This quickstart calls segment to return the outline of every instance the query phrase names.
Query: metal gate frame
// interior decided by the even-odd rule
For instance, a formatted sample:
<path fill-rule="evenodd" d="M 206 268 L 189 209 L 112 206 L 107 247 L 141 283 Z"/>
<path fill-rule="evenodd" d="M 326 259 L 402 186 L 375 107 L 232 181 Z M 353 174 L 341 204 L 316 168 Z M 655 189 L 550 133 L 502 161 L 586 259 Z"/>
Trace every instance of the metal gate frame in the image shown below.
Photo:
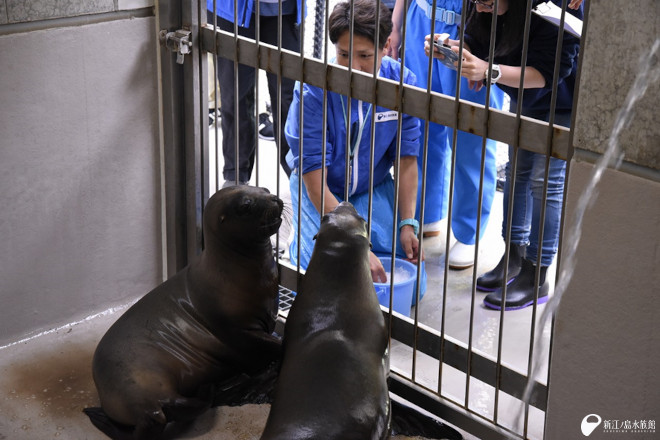
<path fill-rule="evenodd" d="M 218 30 L 206 25 L 206 5 L 196 0 L 173 1 L 169 0 L 156 1 L 157 28 L 161 35 L 161 48 L 159 53 L 162 108 L 163 193 L 166 234 L 166 272 L 169 278 L 202 250 L 202 209 L 208 197 L 208 143 L 207 102 L 201 98 L 208 95 L 206 80 L 207 53 L 212 53 L 237 62 L 388 108 L 427 120 L 499 141 L 545 155 L 544 145 L 551 144 L 550 155 L 568 161 L 572 154 L 572 132 L 565 128 L 515 114 L 486 108 L 480 105 L 384 79 L 377 79 L 358 71 L 354 71 Z M 522 399 L 528 379 L 526 373 L 498 364 L 497 360 L 431 328 L 383 308 L 392 338 L 463 372 L 470 378 L 474 378 L 518 399 Z M 496 439 L 523 438 L 518 434 L 502 427 L 456 403 L 441 397 L 438 393 L 394 372 L 391 377 L 391 392 L 396 394 L 464 430 L 481 438 Z M 166 43 L 164 36 L 177 30 L 190 31 L 190 43 L 182 64 L 177 63 L 177 56 Z M 279 262 L 281 286 L 295 291 L 303 275 L 292 266 Z M 529 404 L 541 410 L 546 411 L 548 387 L 534 380 Z"/>

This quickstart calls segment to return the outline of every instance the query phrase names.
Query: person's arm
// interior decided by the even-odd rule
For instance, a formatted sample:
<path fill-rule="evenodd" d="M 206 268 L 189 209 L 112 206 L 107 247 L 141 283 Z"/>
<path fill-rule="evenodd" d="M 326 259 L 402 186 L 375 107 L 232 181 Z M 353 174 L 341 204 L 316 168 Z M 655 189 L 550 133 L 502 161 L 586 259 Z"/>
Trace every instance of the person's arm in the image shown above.
<path fill-rule="evenodd" d="M 321 212 L 321 194 L 325 192 L 324 209 L 323 214 L 327 214 L 333 210 L 338 206 L 339 202 L 329 189 L 325 181 L 322 182 L 322 170 L 318 169 L 309 172 L 303 175 L 303 179 L 306 187 L 308 196 L 316 208 L 318 212 Z M 369 263 L 373 281 L 383 283 L 387 281 L 385 270 L 379 258 L 373 252 L 369 252 Z"/>
<path fill-rule="evenodd" d="M 336 208 L 339 203 L 328 187 L 326 181 L 322 181 L 322 169 L 318 169 L 306 173 L 302 176 L 307 190 L 307 194 L 319 213 L 321 213 L 321 194 L 325 193 L 324 202 L 324 212 L 321 214 L 326 214 Z"/>
<path fill-rule="evenodd" d="M 413 156 L 405 156 L 400 158 L 399 163 L 399 171 L 400 175 L 399 186 L 399 219 L 404 219 L 415 218 L 418 178 L 418 172 L 417 157 Z M 424 260 L 420 257 L 419 248 L 419 238 L 415 235 L 414 228 L 410 225 L 404 225 L 399 232 L 399 238 L 404 252 L 408 260 L 415 263 L 419 260 Z"/>
<path fill-rule="evenodd" d="M 472 54 L 466 44 L 464 43 L 461 76 L 467 78 L 470 87 L 478 91 L 484 86 L 483 80 L 486 79 L 486 72 L 490 63 Z M 497 83 L 514 88 L 519 88 L 522 69 L 520 66 L 511 66 L 499 64 L 501 75 Z M 546 81 L 540 71 L 528 65 L 525 69 L 525 76 L 523 88 L 541 88 L 545 87 Z M 426 36 L 425 41 L 425 51 L 428 57 L 432 53 L 434 57 L 441 59 L 445 56 L 431 49 L 432 44 L 430 36 Z M 459 52 L 458 40 L 447 40 L 447 42 L 455 53 Z M 433 39 L 437 39 L 440 34 L 435 34 Z"/>
<path fill-rule="evenodd" d="M 406 15 L 406 8 L 407 0 L 396 0 L 395 6 L 392 13 L 392 19 L 393 27 L 390 36 L 390 43 L 387 55 L 396 60 L 399 58 L 399 48 L 402 42 L 402 37 L 401 32 Z"/>

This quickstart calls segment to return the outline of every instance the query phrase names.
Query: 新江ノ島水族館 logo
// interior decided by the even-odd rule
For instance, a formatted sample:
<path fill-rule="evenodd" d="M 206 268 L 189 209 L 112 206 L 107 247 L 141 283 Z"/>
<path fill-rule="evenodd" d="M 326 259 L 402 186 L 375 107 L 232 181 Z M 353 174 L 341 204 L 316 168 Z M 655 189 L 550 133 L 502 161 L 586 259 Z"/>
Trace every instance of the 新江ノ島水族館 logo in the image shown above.
<path fill-rule="evenodd" d="M 581 430 L 583 435 L 587 437 L 592 434 L 595 429 L 601 424 L 602 418 L 596 414 L 590 414 L 583 418 L 581 425 Z"/>
<path fill-rule="evenodd" d="M 655 420 L 648 419 L 634 420 L 627 419 L 623 420 L 619 419 L 609 419 L 603 420 L 598 414 L 589 414 L 582 419 L 581 428 L 582 434 L 587 437 L 590 436 L 602 423 L 602 433 L 628 433 L 632 434 L 655 433 L 656 425 Z"/>

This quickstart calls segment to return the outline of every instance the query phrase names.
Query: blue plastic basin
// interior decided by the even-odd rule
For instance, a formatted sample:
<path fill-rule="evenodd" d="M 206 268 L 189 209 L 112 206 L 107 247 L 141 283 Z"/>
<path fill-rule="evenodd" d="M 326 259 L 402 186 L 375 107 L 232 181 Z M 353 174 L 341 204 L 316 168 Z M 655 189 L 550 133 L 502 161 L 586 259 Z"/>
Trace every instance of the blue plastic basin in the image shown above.
<path fill-rule="evenodd" d="M 408 276 L 404 279 L 397 278 L 393 286 L 394 293 L 392 303 L 393 310 L 408 317 L 410 316 L 411 307 L 416 277 L 416 266 L 409 262 L 398 258 L 395 258 L 395 271 L 404 269 Z M 385 283 L 374 283 L 377 296 L 380 304 L 388 308 L 390 305 L 390 282 Z M 386 271 L 390 273 L 391 267 L 391 258 L 387 257 L 379 257 Z"/>

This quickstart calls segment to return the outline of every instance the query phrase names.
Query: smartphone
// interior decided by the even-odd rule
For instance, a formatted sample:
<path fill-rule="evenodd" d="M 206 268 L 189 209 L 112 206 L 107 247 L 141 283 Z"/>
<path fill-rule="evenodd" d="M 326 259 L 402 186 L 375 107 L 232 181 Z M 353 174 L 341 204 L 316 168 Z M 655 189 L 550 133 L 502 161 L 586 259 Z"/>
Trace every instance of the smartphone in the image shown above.
<path fill-rule="evenodd" d="M 446 44 L 442 43 L 441 39 L 437 39 L 439 40 L 434 40 L 434 49 L 435 51 L 444 55 L 444 59 L 439 59 L 445 66 L 454 70 L 457 70 L 457 66 L 453 64 L 458 61 L 458 54 L 452 51 L 450 46 Z"/>

